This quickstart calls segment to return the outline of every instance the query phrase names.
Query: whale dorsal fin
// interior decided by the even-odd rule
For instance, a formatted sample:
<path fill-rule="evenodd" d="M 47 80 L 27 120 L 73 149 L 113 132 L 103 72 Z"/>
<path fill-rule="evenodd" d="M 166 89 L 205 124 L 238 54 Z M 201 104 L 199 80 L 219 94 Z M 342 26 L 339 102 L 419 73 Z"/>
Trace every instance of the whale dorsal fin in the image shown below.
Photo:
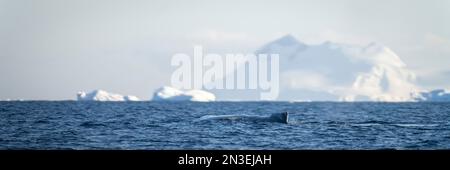
<path fill-rule="evenodd" d="M 283 115 L 283 120 L 285 124 L 286 122 L 286 125 L 289 121 L 289 113 L 288 112 L 284 112 Z"/>

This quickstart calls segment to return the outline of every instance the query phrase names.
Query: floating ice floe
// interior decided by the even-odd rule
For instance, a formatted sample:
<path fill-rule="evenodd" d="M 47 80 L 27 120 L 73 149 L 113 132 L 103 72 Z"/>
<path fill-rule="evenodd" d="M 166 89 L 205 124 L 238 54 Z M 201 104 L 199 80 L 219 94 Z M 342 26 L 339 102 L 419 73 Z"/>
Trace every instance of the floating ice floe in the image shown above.
<path fill-rule="evenodd" d="M 125 96 L 118 94 L 110 93 L 103 90 L 94 90 L 93 92 L 87 93 L 83 91 L 77 93 L 77 100 L 80 101 L 140 101 L 138 100 L 140 99 L 135 96 Z"/>
<path fill-rule="evenodd" d="M 165 86 L 158 89 L 154 92 L 152 100 L 155 101 L 187 101 L 204 102 L 215 101 L 216 98 L 215 95 L 209 92 L 201 90 L 194 90 L 184 91 L 171 87 Z"/>

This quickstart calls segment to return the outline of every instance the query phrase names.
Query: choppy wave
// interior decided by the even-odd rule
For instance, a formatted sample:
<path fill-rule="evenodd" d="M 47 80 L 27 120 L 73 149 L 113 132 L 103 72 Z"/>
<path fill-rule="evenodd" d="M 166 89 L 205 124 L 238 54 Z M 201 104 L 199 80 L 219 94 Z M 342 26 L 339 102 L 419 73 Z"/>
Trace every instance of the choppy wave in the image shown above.
<path fill-rule="evenodd" d="M 316 102 L 299 103 L 279 102 L 223 102 L 203 103 L 181 102 L 135 102 L 125 103 L 103 102 L 49 102 L 0 102 L 0 125 L 0 149 L 450 149 L 450 103 L 338 103 Z M 279 113 L 283 111 L 291 112 L 288 124 L 259 121 L 268 119 L 271 113 Z"/>
<path fill-rule="evenodd" d="M 419 124 L 403 123 L 399 123 L 395 124 L 391 124 L 395 126 L 406 127 L 433 127 L 440 126 L 440 124 Z"/>
<path fill-rule="evenodd" d="M 368 121 L 364 122 L 351 124 L 354 126 L 390 126 L 407 127 L 434 127 L 439 126 L 442 124 L 434 123 L 429 124 L 413 123 L 398 123 L 382 121 Z"/>

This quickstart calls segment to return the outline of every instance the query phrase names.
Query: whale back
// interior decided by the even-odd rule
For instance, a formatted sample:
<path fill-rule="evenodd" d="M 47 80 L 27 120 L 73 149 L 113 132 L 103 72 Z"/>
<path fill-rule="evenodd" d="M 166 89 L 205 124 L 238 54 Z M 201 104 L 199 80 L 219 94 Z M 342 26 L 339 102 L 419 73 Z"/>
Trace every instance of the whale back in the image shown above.
<path fill-rule="evenodd" d="M 285 112 L 281 113 L 275 113 L 270 115 L 270 117 L 266 117 L 250 115 L 209 115 L 203 116 L 195 121 L 215 120 L 229 120 L 233 121 L 235 120 L 254 121 L 266 121 L 273 122 L 286 123 L 286 125 L 289 121 L 289 116 L 288 112 Z"/>
<path fill-rule="evenodd" d="M 276 113 L 271 115 L 270 118 L 276 121 L 282 123 L 286 123 L 286 125 L 289 121 L 289 116 L 288 112 L 284 112 L 282 113 Z"/>

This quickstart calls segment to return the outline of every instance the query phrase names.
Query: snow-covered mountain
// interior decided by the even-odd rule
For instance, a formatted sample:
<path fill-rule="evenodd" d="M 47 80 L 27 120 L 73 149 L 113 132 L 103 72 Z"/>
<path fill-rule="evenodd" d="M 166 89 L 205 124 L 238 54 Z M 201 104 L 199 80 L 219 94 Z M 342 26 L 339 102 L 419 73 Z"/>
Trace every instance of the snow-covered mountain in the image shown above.
<path fill-rule="evenodd" d="M 279 99 L 284 100 L 330 100 L 353 101 L 413 101 L 411 94 L 419 90 L 415 85 L 415 74 L 409 70 L 404 62 L 390 48 L 378 43 L 371 43 L 365 46 L 352 45 L 329 42 L 311 45 L 303 43 L 299 41 L 291 35 L 287 35 L 265 45 L 255 52 L 256 54 L 267 53 L 265 54 L 276 53 L 280 54 L 280 85 L 281 89 Z"/>
<path fill-rule="evenodd" d="M 444 102 L 444 101 L 446 102 L 450 101 L 450 91 L 448 90 L 442 89 L 438 89 L 436 90 L 419 92 L 420 93 L 414 93 L 413 96 L 416 101 L 431 102 L 437 102 L 435 101 Z"/>
<path fill-rule="evenodd" d="M 187 101 L 204 102 L 215 101 L 216 98 L 215 95 L 209 92 L 201 90 L 197 90 L 183 91 L 180 90 L 172 87 L 165 86 L 158 89 L 154 92 L 152 100 L 155 101 Z"/>
<path fill-rule="evenodd" d="M 125 96 L 118 94 L 110 93 L 106 91 L 102 90 L 94 90 L 93 92 L 87 93 L 83 91 L 77 93 L 77 100 L 80 101 L 140 101 L 138 100 L 140 99 L 135 96 Z"/>

